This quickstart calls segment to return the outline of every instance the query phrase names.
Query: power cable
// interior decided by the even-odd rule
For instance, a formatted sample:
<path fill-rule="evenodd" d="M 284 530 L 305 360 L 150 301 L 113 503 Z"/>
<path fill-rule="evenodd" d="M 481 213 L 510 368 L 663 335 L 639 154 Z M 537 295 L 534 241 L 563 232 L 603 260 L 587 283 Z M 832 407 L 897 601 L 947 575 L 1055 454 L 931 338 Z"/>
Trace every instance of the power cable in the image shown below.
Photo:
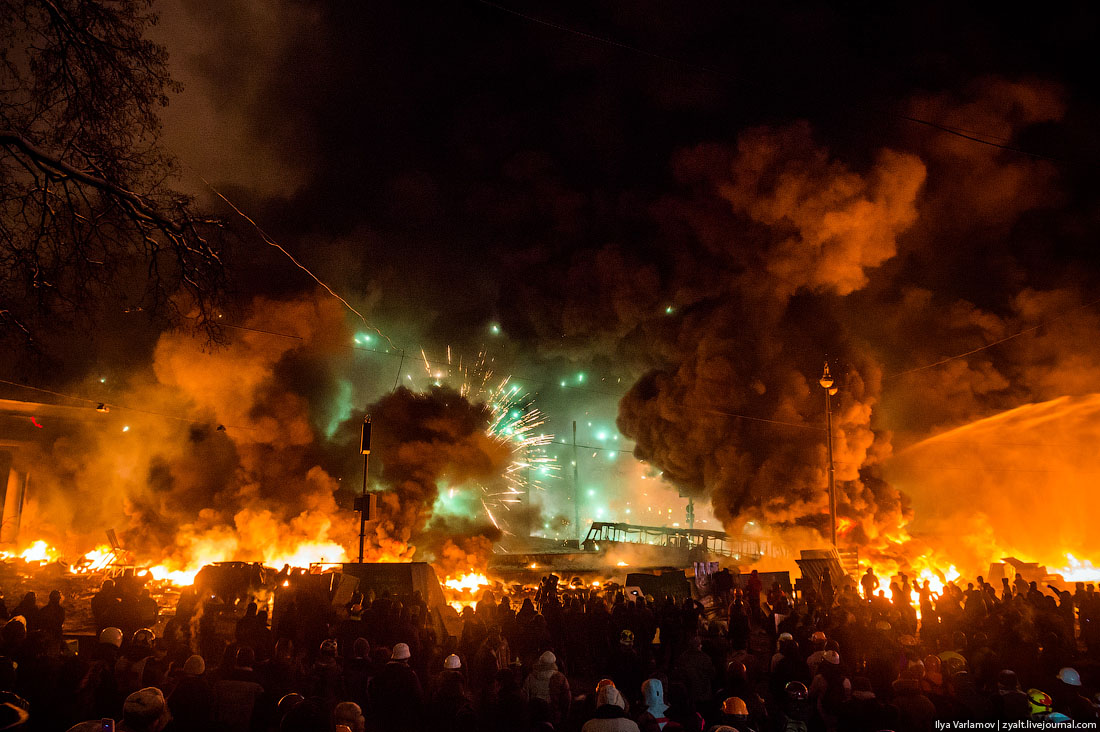
<path fill-rule="evenodd" d="M 0 383 L 19 388 L 75 401 L 86 404 L 101 405 L 109 408 L 161 417 L 186 423 L 207 426 L 213 423 L 209 421 L 199 420 L 161 412 L 124 405 L 119 403 L 87 398 L 65 393 L 20 383 L 0 378 Z M 257 428 L 236 425 L 222 425 L 228 428 L 253 431 Z"/>
<path fill-rule="evenodd" d="M 884 381 L 893 379 L 932 368 L 962 358 L 966 357 L 1009 341 L 1026 334 L 1036 331 L 1045 326 L 1062 319 L 1078 311 L 1090 308 L 1100 303 L 1100 298 L 1062 312 L 1056 316 L 1036 325 L 1017 332 L 1013 334 L 969 351 L 944 358 L 933 363 L 882 377 Z"/>
<path fill-rule="evenodd" d="M 525 13 L 510 7 L 488 0 L 475 0 L 479 3 L 524 20 L 623 50 L 723 77 L 744 84 L 750 84 L 754 82 L 731 72 L 673 56 L 656 52 L 637 46 L 591 33 Z M 989 134 L 971 131 L 964 128 L 939 123 L 888 110 L 864 107 L 847 103 L 847 107 L 861 111 L 872 111 L 916 124 L 927 126 L 952 135 L 981 144 L 1053 162 L 1065 162 L 1059 158 L 1023 149 L 1012 145 L 992 141 L 1000 138 Z"/>

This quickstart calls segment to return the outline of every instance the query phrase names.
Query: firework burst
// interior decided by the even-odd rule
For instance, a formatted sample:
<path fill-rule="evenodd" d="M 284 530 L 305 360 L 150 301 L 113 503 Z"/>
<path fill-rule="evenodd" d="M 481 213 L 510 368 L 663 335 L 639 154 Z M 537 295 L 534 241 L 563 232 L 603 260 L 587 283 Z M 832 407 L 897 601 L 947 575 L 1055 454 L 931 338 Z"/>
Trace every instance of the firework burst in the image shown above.
<path fill-rule="evenodd" d="M 560 467 L 546 448 L 554 441 L 554 435 L 543 430 L 547 418 L 535 405 L 535 397 L 508 377 L 495 381 L 493 359 L 482 350 L 472 361 L 464 361 L 460 356 L 457 365 L 452 360 L 452 351 L 448 345 L 445 369 L 433 369 L 432 363 L 422 351 L 425 372 L 436 387 L 446 381 L 459 381 L 458 392 L 470 401 L 483 402 L 490 411 L 487 435 L 512 451 L 512 460 L 505 472 L 503 484 L 477 486 L 480 505 L 491 522 L 504 533 L 511 534 L 507 513 L 528 503 L 535 492 L 545 491 L 549 482 L 559 477 Z"/>

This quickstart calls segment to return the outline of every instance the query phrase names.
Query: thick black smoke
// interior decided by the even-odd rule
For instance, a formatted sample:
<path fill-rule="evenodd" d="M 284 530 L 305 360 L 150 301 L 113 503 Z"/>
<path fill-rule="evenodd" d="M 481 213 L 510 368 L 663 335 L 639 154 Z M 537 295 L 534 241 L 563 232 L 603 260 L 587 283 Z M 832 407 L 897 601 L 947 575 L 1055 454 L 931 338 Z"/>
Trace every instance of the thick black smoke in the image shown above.
<path fill-rule="evenodd" d="M 372 526 L 372 543 L 380 555 L 410 556 L 412 548 L 407 545 L 412 540 L 420 549 L 443 554 L 448 538 L 456 534 L 499 536 L 491 525 L 469 523 L 454 533 L 438 519 L 429 529 L 433 506 L 439 494 L 441 482 L 491 484 L 500 480 L 511 458 L 510 448 L 487 434 L 490 413 L 486 405 L 472 403 L 457 391 L 442 386 L 419 394 L 402 386 L 369 407 L 374 426 L 371 459 L 380 462 L 379 482 L 385 490 L 380 497 L 381 516 Z"/>

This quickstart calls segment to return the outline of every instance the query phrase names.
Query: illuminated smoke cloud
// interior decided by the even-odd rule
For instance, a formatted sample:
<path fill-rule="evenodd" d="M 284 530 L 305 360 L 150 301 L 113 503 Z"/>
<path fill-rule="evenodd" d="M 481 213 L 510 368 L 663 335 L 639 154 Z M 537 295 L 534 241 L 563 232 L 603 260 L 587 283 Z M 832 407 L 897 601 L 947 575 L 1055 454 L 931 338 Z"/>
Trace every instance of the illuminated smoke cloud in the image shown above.
<path fill-rule="evenodd" d="M 845 295 L 867 284 L 867 272 L 895 255 L 898 235 L 916 221 L 916 196 L 925 179 L 925 166 L 917 156 L 883 150 L 869 173 L 860 176 L 829 156 L 827 151 L 813 144 L 808 125 L 802 124 L 779 130 L 754 129 L 740 135 L 728 180 L 715 181 L 721 196 L 754 227 L 766 228 L 754 242 L 764 244 L 761 266 L 785 287 L 785 295 L 804 290 Z"/>
<path fill-rule="evenodd" d="M 289 554 L 294 545 L 314 541 L 329 561 L 339 559 L 336 544 L 349 545 L 354 535 L 353 513 L 336 509 L 337 482 L 322 466 L 306 399 L 277 377 L 279 365 L 296 350 L 327 353 L 344 332 L 342 310 L 326 300 L 307 299 L 288 302 L 257 300 L 247 326 L 297 335 L 298 339 L 235 330 L 227 347 L 207 350 L 204 342 L 182 333 L 165 333 L 157 344 L 152 368 L 132 374 L 114 401 L 122 407 L 75 426 L 35 462 L 35 488 L 27 517 L 27 533 L 41 532 L 63 548 L 84 550 L 103 542 L 105 529 L 116 528 L 124 545 L 146 560 L 168 559 L 179 566 L 195 560 L 263 558 Z"/>

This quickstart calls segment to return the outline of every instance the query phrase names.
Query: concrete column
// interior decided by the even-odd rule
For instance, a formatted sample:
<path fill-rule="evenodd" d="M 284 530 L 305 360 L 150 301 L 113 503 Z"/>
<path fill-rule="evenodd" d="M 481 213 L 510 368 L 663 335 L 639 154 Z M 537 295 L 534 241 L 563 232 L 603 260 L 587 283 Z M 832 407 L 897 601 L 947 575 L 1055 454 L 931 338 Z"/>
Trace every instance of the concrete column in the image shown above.
<path fill-rule="evenodd" d="M 29 473 L 10 468 L 7 477 L 7 483 L 2 516 L 2 524 L 0 524 L 0 544 L 15 544 L 18 540 L 22 512 L 27 490 L 29 486 Z"/>

